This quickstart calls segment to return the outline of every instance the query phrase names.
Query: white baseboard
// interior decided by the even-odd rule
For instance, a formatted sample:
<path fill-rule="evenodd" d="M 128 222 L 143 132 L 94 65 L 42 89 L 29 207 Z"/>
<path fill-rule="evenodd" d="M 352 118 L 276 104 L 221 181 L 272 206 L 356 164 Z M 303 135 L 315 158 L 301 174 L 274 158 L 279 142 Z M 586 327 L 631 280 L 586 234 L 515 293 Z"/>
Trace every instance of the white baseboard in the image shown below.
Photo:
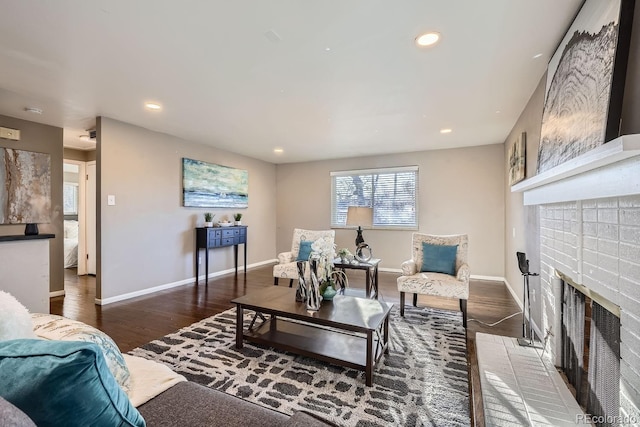
<path fill-rule="evenodd" d="M 195 276 L 190 278 L 153 287 L 133 292 L 101 299 L 95 298 L 95 305 L 106 305 L 117 302 L 141 296 L 150 294 L 164 290 L 193 283 L 195 280 Z M 207 277 L 212 278 L 235 272 L 235 268 L 232 268 L 211 273 Z M 247 269 L 261 266 L 275 262 L 277 260 L 273 259 L 271 260 L 267 260 L 247 265 Z M 201 274 L 198 278 L 198 282 L 204 281 L 206 276 Z M 239 265 L 238 268 L 239 272 L 243 271 L 244 267 Z"/>
<path fill-rule="evenodd" d="M 475 280 L 490 281 L 499 282 L 499 284 L 506 282 L 505 277 L 495 276 L 475 275 L 473 274 L 469 276 L 471 277 L 470 278 Z"/>
<path fill-rule="evenodd" d="M 52 291 L 49 293 L 49 297 L 51 298 L 60 296 L 64 296 L 65 294 L 65 290 L 61 290 L 59 291 Z"/>
<path fill-rule="evenodd" d="M 504 282 L 513 298 L 516 302 L 521 310 L 523 310 L 524 309 L 523 302 L 520 300 L 510 284 L 506 278 L 503 278 Z"/>

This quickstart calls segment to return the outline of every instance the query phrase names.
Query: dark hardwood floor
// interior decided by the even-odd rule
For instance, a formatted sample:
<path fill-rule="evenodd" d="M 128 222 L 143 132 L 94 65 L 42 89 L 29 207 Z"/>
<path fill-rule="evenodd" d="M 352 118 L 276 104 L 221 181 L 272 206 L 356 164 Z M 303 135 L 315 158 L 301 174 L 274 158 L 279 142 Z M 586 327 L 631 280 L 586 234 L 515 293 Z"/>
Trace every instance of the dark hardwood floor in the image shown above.
<path fill-rule="evenodd" d="M 272 266 L 266 266 L 248 270 L 247 275 L 240 273 L 236 277 L 232 274 L 209 280 L 208 286 L 187 285 L 104 306 L 95 306 L 95 276 L 77 276 L 72 268 L 65 270 L 65 296 L 51 298 L 51 313 L 81 321 L 98 328 L 112 337 L 123 353 L 210 316 L 224 311 L 232 307 L 231 300 L 255 289 L 273 285 Z M 493 327 L 487 326 L 477 321 L 491 324 L 520 310 L 503 282 L 471 280 L 468 303 L 468 313 L 467 344 L 470 373 L 471 400 L 474 425 L 484 426 L 475 347 L 475 333 L 480 332 L 517 337 L 521 336 L 521 316 L 515 316 Z M 397 274 L 380 272 L 379 277 L 381 300 L 399 304 L 399 295 L 396 285 Z M 420 295 L 417 305 L 425 305 L 458 311 L 458 301 Z M 349 286 L 363 288 L 365 280 L 364 272 L 348 270 Z"/>

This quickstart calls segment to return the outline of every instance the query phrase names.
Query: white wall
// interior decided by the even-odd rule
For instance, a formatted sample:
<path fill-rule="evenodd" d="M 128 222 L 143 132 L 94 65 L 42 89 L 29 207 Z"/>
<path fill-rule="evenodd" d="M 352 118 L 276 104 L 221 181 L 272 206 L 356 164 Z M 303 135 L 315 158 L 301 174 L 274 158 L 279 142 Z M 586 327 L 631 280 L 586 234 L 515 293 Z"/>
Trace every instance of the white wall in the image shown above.
<path fill-rule="evenodd" d="M 243 224 L 248 226 L 248 264 L 275 259 L 275 185 L 276 169 L 275 165 L 145 129 L 107 118 L 97 118 L 98 194 L 98 251 L 97 298 L 104 300 L 194 278 L 195 273 L 194 252 L 194 227 L 203 225 L 203 212 L 210 211 L 216 213 L 216 221 L 237 211 L 244 213 Z M 182 207 L 182 157 L 244 169 L 249 172 L 249 208 L 243 210 Z M 233 268 L 233 247 L 214 249 L 210 253 L 210 273 Z M 116 206 L 107 206 L 107 195 L 116 195 Z M 239 252 L 239 263 L 243 263 L 242 248 Z"/>
<path fill-rule="evenodd" d="M 419 165 L 419 232 L 438 234 L 469 233 L 469 261 L 472 275 L 499 277 L 504 277 L 504 184 L 505 168 L 503 144 L 486 146 L 334 160 L 277 165 L 277 248 L 279 252 L 291 249 L 292 228 L 328 229 L 330 225 L 331 171 L 414 165 Z M 372 246 L 375 258 L 382 258 L 381 268 L 399 269 L 402 261 L 410 257 L 411 231 L 364 230 L 365 241 Z M 336 229 L 336 246 L 354 249 L 355 230 Z"/>

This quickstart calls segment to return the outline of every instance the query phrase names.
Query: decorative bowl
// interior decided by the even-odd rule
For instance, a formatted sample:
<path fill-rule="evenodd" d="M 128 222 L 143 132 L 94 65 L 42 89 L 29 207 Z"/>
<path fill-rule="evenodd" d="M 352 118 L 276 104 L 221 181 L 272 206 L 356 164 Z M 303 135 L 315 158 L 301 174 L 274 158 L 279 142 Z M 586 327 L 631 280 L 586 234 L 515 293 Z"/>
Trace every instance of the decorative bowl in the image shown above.
<path fill-rule="evenodd" d="M 220 222 L 217 224 L 221 227 L 228 227 L 233 225 L 233 223 L 231 222 Z"/>

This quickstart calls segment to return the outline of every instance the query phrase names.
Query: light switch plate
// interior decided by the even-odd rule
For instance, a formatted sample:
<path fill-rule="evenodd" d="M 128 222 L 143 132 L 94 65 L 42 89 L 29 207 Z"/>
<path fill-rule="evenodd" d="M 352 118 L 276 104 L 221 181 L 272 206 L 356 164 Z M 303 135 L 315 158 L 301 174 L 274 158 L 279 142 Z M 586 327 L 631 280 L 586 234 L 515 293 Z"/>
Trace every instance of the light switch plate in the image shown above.
<path fill-rule="evenodd" d="M 116 195 L 108 195 L 107 198 L 107 204 L 110 206 L 116 205 L 115 196 Z"/>

